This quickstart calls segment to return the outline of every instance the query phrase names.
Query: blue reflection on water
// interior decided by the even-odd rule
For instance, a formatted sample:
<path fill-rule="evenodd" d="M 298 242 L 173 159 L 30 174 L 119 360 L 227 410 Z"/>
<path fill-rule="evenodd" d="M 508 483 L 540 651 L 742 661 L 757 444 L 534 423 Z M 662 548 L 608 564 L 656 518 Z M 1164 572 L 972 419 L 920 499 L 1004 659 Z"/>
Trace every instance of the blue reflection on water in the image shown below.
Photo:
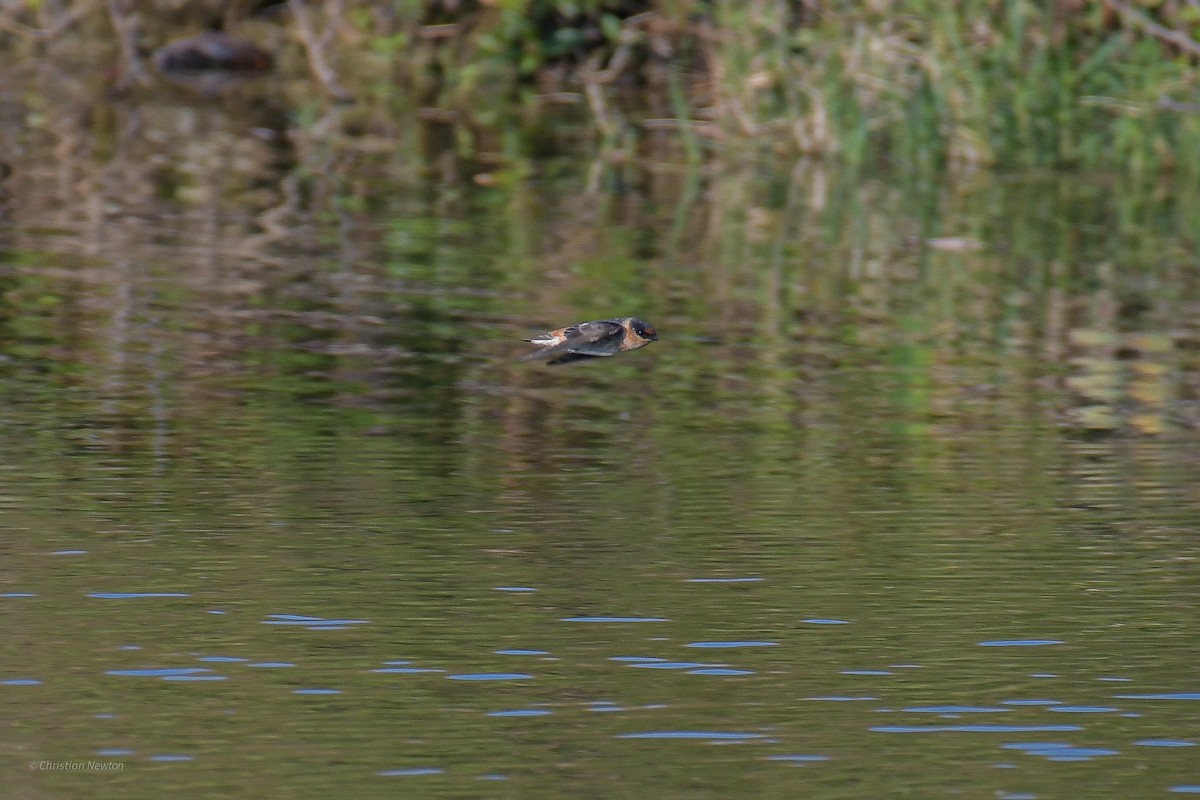
<path fill-rule="evenodd" d="M 543 709 L 514 709 L 512 710 L 505 710 L 490 712 L 486 716 L 493 717 L 531 717 L 551 715 L 552 711 Z"/>
<path fill-rule="evenodd" d="M 249 661 L 248 659 L 240 657 L 220 656 L 207 656 L 198 658 L 199 661 L 204 662 L 236 663 Z"/>
<path fill-rule="evenodd" d="M 163 677 L 187 675 L 191 675 L 211 672 L 211 670 L 204 668 L 149 668 L 145 669 L 110 670 L 105 674 L 120 676 L 147 677 Z"/>
<path fill-rule="evenodd" d="M 297 666 L 293 663 L 287 662 L 259 662 L 247 664 L 248 667 L 259 668 L 288 668 Z"/>
<path fill-rule="evenodd" d="M 1135 745 L 1157 747 L 1191 747 L 1196 746 L 1196 743 L 1190 740 L 1156 739 L 1147 739 L 1134 742 Z"/>
<path fill-rule="evenodd" d="M 302 626 L 309 630 L 341 630 L 354 625 L 370 624 L 368 620 L 352 619 L 325 619 L 303 615 L 281 614 L 270 614 L 267 619 L 263 620 L 263 624 L 276 625 Z"/>
<path fill-rule="evenodd" d="M 446 675 L 447 679 L 466 681 L 493 681 L 516 680 L 533 679 L 533 675 L 522 673 L 471 673 L 469 674 Z"/>
<path fill-rule="evenodd" d="M 42 681 L 37 679 L 28 679 L 22 678 L 20 679 L 8 679 L 0 681 L 0 685 L 19 686 L 41 685 Z"/>
<path fill-rule="evenodd" d="M 176 754 L 160 754 L 148 757 L 150 761 L 161 762 L 184 762 L 194 760 L 194 757 L 190 755 Z"/>
<path fill-rule="evenodd" d="M 37 595 L 33 593 L 23 592 L 12 592 L 8 593 L 0 594 L 0 598 L 19 598 L 36 597 Z"/>
<path fill-rule="evenodd" d="M 1169 787 L 1167 791 L 1174 793 L 1185 793 L 1200 794 L 1200 784 L 1195 785 L 1180 785 Z"/>
<path fill-rule="evenodd" d="M 680 669 L 691 669 L 716 666 L 699 662 L 676 662 L 664 661 L 662 662 L 651 662 L 631 663 L 626 666 L 635 668 L 654 669 L 667 669 L 671 670 Z"/>
<path fill-rule="evenodd" d="M 959 714 L 964 713 L 1006 713 L 1012 710 L 1007 708 L 965 706 L 946 705 L 942 706 L 924 706 L 910 707 L 902 710 L 906 712 L 919 713 Z"/>
<path fill-rule="evenodd" d="M 524 593 L 535 592 L 538 590 L 532 587 L 514 586 L 506 586 L 504 587 L 494 587 L 494 590 L 513 593 Z"/>
<path fill-rule="evenodd" d="M 821 762 L 830 760 L 830 756 L 821 755 L 797 754 L 795 755 L 770 755 L 765 757 L 765 760 L 772 761 L 780 761 L 804 763 Z"/>
<path fill-rule="evenodd" d="M 861 670 L 842 670 L 840 674 L 848 675 L 867 676 L 885 676 L 894 674 L 890 671 L 886 670 L 870 670 L 865 669 Z"/>
<path fill-rule="evenodd" d="M 732 583 L 759 582 L 764 579 L 760 577 L 715 577 L 711 578 L 691 578 L 686 581 L 690 583 L 711 583 L 715 584 Z"/>
<path fill-rule="evenodd" d="M 696 648 L 730 648 L 753 647 L 766 647 L 777 646 L 778 642 L 768 641 L 754 641 L 704 641 L 688 643 L 684 646 Z"/>
<path fill-rule="evenodd" d="M 1014 647 L 1043 646 L 1050 645 L 1065 644 L 1064 640 L 1036 639 L 1015 639 L 1013 640 L 999 640 L 978 642 L 978 645 L 988 647 Z"/>
<path fill-rule="evenodd" d="M 1060 742 L 1019 742 L 1001 745 L 1004 749 L 1019 750 L 1028 755 L 1040 756 L 1053 761 L 1077 761 L 1090 760 L 1097 757 L 1120 754 L 1116 750 L 1097 748 L 1082 748 Z"/>
<path fill-rule="evenodd" d="M 1047 708 L 1047 710 L 1052 712 L 1073 713 L 1109 713 L 1121 710 L 1113 707 L 1093 706 L 1074 706 L 1060 705 Z"/>
<path fill-rule="evenodd" d="M 440 669 L 430 668 L 404 667 L 391 667 L 387 668 L 378 668 L 371 671 L 376 673 L 403 674 L 439 673 L 445 671 Z"/>
<path fill-rule="evenodd" d="M 638 663 L 666 662 L 668 659 L 656 657 L 628 656 L 613 656 L 608 659 L 612 661 Z"/>
<path fill-rule="evenodd" d="M 1130 695 L 1112 695 L 1116 699 L 1155 700 L 1200 700 L 1200 692 L 1183 692 L 1179 693 L 1138 694 Z"/>
<path fill-rule="evenodd" d="M 163 681 L 178 681 L 182 682 L 191 681 L 220 681 L 227 680 L 229 676 L 217 675 L 169 675 L 161 677 Z"/>
<path fill-rule="evenodd" d="M 493 651 L 497 654 L 506 655 L 547 655 L 550 651 L 531 649 L 504 649 Z"/>
<path fill-rule="evenodd" d="M 613 712 L 625 710 L 624 707 L 610 701 L 595 701 L 589 705 L 589 710 L 596 712 Z"/>
<path fill-rule="evenodd" d="M 106 749 L 99 749 L 94 753 L 99 756 L 112 757 L 133 755 L 137 752 L 131 749 L 113 748 Z"/>
<path fill-rule="evenodd" d="M 754 674 L 752 670 L 747 670 L 728 668 L 710 667 L 708 668 L 703 668 L 688 670 L 686 674 L 697 675 L 726 676 L 737 676 Z"/>
<path fill-rule="evenodd" d="M 607 623 L 638 623 L 661 622 L 668 622 L 671 620 L 664 618 L 636 617 L 622 617 L 590 616 L 578 616 L 574 617 L 563 618 L 559 621 L 570 622 Z"/>
<path fill-rule="evenodd" d="M 871 731 L 880 732 L 905 733 L 944 732 L 1070 732 L 1083 730 L 1081 726 L 1073 725 L 1007 725 L 967 724 L 965 725 L 926 726 L 875 726 L 870 728 Z"/>
<path fill-rule="evenodd" d="M 832 625 L 836 625 L 849 624 L 849 622 L 845 620 L 826 618 L 809 618 L 801 621 L 809 624 Z"/>
<path fill-rule="evenodd" d="M 1003 705 L 1024 706 L 1048 706 L 1059 705 L 1062 701 L 1047 699 L 1011 699 L 1001 701 Z"/>
<path fill-rule="evenodd" d="M 388 777 L 411 776 L 433 775 L 444 774 L 444 770 L 439 768 L 427 767 L 413 768 L 384 770 L 377 773 L 380 776 Z"/>
<path fill-rule="evenodd" d="M 323 688 L 302 688 L 293 690 L 293 694 L 306 695 L 334 695 L 341 694 L 342 690 Z"/>
<path fill-rule="evenodd" d="M 802 699 L 809 701 L 849 702 L 860 701 L 875 701 L 879 698 L 872 696 L 813 696 Z"/>

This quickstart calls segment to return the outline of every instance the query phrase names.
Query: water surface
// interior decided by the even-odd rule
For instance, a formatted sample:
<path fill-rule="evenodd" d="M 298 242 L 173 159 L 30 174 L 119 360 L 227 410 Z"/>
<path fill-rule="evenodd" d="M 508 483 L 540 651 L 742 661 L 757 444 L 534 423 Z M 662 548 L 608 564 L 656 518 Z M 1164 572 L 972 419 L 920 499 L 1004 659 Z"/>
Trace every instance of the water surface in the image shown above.
<path fill-rule="evenodd" d="M 1196 444 L 1200 312 L 1187 192 L 1113 191 L 1106 178 L 1022 176 L 963 184 L 909 184 L 801 165 L 729 167 L 706 174 L 511 156 L 489 180 L 457 180 L 408 156 L 357 155 L 323 169 L 308 150 L 297 173 L 276 177 L 199 169 L 246 135 L 228 120 L 210 119 L 175 166 L 147 160 L 185 111 L 166 106 L 123 132 L 116 185 L 89 179 L 103 166 L 75 153 L 48 183 L 46 161 L 20 165 L 0 260 L 0 430 L 5 568 L 1 576 L 3 743 L 20 793 L 161 798 L 165 787 L 190 795 L 475 796 L 483 782 L 502 796 L 1157 797 L 1195 789 L 1200 646 L 1195 635 L 1200 473 Z M 629 313 L 654 321 L 663 340 L 620 358 L 556 369 L 514 361 L 528 336 L 553 325 Z M 121 760 L 119 772 L 26 769 L 27 762 Z M 152 199 L 120 188 L 138 183 L 193 188 Z M 925 238 L 975 236 L 976 249 L 928 248 Z M 91 210 L 62 196 L 86 184 Z"/>

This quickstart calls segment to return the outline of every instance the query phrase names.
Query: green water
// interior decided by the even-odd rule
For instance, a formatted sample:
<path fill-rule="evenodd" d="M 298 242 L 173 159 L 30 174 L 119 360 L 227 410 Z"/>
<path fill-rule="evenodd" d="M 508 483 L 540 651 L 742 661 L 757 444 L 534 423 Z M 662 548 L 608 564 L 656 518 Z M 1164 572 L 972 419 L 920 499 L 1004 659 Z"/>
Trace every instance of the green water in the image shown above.
<path fill-rule="evenodd" d="M 275 184 L 235 160 L 249 140 L 221 128 L 201 130 L 177 164 L 147 161 L 163 139 L 139 128 L 97 161 L 29 161 L 11 178 L 0 268 L 0 444 L 2 773 L 18 797 L 649 797 L 1157 797 L 1200 782 L 1196 621 L 1200 516 L 1200 292 L 1191 224 L 1200 200 L 1184 186 L 1127 186 L 1108 176 L 987 176 L 966 184 L 919 184 L 808 165 L 751 165 L 706 172 L 519 158 L 475 181 L 409 155 L 339 158 L 305 150 Z M 662 341 L 619 358 L 554 368 L 515 362 L 528 336 L 557 325 L 627 313 L 652 321 Z"/>

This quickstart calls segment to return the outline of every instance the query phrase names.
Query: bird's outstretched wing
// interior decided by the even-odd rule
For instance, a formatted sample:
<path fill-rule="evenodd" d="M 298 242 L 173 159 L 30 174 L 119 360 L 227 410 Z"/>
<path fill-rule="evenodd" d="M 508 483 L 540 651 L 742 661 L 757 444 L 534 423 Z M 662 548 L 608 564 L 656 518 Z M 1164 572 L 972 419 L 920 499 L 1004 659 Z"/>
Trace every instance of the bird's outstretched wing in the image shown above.
<path fill-rule="evenodd" d="M 521 357 L 522 361 L 537 360 L 547 360 L 547 363 L 564 363 L 585 358 L 609 356 L 620 351 L 620 343 L 625 334 L 624 328 L 619 322 L 612 320 L 602 320 L 574 325 L 546 335 L 545 339 L 558 339 L 557 343 L 543 347 Z M 544 338 L 529 340 L 536 344 Z"/>

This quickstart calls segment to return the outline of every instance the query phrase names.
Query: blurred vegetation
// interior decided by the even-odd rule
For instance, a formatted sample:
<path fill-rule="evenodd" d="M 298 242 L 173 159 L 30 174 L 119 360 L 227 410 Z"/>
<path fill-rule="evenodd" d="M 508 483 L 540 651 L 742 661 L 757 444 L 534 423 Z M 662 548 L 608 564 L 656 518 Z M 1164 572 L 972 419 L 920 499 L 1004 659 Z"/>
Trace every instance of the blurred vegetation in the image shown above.
<path fill-rule="evenodd" d="M 1144 171 L 1194 170 L 1200 137 L 1198 72 L 1200 5 L 1180 0 L 958 0 L 884 0 L 845 4 L 803 0 L 707 0 L 421 0 L 307 2 L 184 2 L 180 0 L 25 0 L 0 9 L 0 47 L 9 73 L 30 77 L 51 61 L 68 81 L 100 75 L 112 90 L 135 91 L 149 82 L 148 54 L 169 42 L 217 25 L 270 49 L 280 66 L 275 83 L 301 121 L 316 101 L 354 104 L 354 125 L 386 132 L 397 115 L 412 114 L 456 125 L 455 138 L 475 147 L 515 118 L 527 124 L 552 115 L 581 121 L 609 150 L 643 154 L 656 144 L 691 160 L 743 151 L 836 156 L 855 162 L 887 161 L 919 168 L 979 164 L 1005 168 L 1118 167 Z"/>

